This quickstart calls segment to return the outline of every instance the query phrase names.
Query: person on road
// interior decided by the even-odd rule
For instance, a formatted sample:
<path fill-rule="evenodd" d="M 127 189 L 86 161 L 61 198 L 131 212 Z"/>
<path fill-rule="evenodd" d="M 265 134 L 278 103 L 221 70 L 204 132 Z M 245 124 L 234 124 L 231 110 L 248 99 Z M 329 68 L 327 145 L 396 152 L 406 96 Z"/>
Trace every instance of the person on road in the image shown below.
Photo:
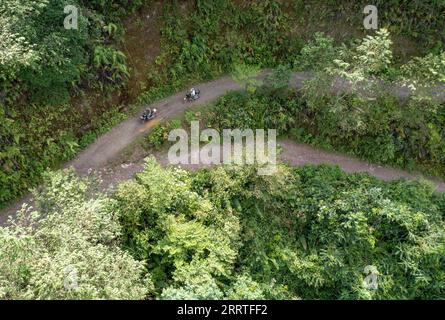
<path fill-rule="evenodd" d="M 147 120 L 154 118 L 157 112 L 157 109 L 153 109 L 153 110 L 150 108 L 146 108 L 142 116 L 142 119 Z"/>

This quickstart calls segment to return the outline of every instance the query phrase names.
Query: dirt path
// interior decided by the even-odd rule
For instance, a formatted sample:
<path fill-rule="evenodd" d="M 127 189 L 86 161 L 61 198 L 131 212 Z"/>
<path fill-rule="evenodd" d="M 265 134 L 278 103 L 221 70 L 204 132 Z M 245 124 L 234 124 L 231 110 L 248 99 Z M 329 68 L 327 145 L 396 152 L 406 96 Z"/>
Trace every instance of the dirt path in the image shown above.
<path fill-rule="evenodd" d="M 345 171 L 350 173 L 359 172 L 366 172 L 377 178 L 387 181 L 404 178 L 415 180 L 426 180 L 433 184 L 438 192 L 443 192 L 445 189 L 445 182 L 438 180 L 424 178 L 421 174 L 409 173 L 405 171 L 374 164 L 352 157 L 333 152 L 329 152 L 319 149 L 287 139 L 278 142 L 282 151 L 279 156 L 279 160 L 292 166 L 302 166 L 310 164 L 320 165 L 325 164 L 337 165 Z M 136 152 L 132 156 L 123 163 L 119 162 L 113 166 L 101 171 L 100 174 L 103 180 L 103 191 L 113 190 L 120 182 L 132 179 L 136 173 L 143 172 L 145 158 L 148 156 L 145 152 Z M 152 154 L 162 166 L 168 166 L 169 162 L 166 150 Z M 196 165 L 191 164 L 180 166 L 184 169 L 194 171 L 204 167 L 204 165 Z"/>
<path fill-rule="evenodd" d="M 197 101 L 193 103 L 188 103 L 183 100 L 185 93 L 181 92 L 153 104 L 149 107 L 158 109 L 159 115 L 157 119 L 142 125 L 137 117 L 131 118 L 121 123 L 99 138 L 85 150 L 78 155 L 75 160 L 68 163 L 67 166 L 73 166 L 80 174 L 84 174 L 90 169 L 96 169 L 101 168 L 109 162 L 117 157 L 121 151 L 135 140 L 139 136 L 147 133 L 158 123 L 172 118 L 183 113 L 188 107 L 203 105 L 213 101 L 220 96 L 232 90 L 240 90 L 241 86 L 235 82 L 232 78 L 227 76 L 217 80 L 194 86 L 201 90 L 201 98 Z M 294 73 L 290 82 L 290 86 L 297 89 L 303 87 L 303 82 L 311 78 L 310 73 Z M 396 88 L 393 93 L 400 98 L 404 98 L 409 96 L 409 89 L 405 88 Z M 333 91 L 343 91 L 348 89 L 347 82 L 336 80 Z M 267 75 L 268 70 L 257 78 L 262 80 Z M 445 100 L 445 91 L 440 94 L 440 99 Z"/>
<path fill-rule="evenodd" d="M 66 164 L 67 167 L 73 166 L 80 175 L 85 175 L 92 171 L 104 172 L 104 184 L 108 186 L 115 185 L 120 181 L 130 179 L 134 174 L 142 169 L 142 160 L 139 159 L 138 163 L 125 165 L 114 169 L 109 163 L 119 157 L 120 153 L 138 137 L 149 132 L 158 123 L 172 118 L 182 113 L 191 106 L 205 105 L 231 90 L 238 90 L 242 88 L 230 77 L 223 77 L 217 80 L 195 86 L 201 90 L 201 99 L 193 103 L 186 103 L 183 99 L 185 92 L 181 92 L 155 103 L 149 107 L 159 109 L 159 117 L 147 124 L 141 124 L 138 117 L 132 117 L 118 125 L 99 138 L 72 161 Z M 306 145 L 297 144 L 291 141 L 282 141 L 283 149 L 282 160 L 293 165 L 316 164 L 326 163 L 339 165 L 342 169 L 348 172 L 366 172 L 384 180 L 391 180 L 401 178 L 420 179 L 421 175 L 412 174 L 403 171 L 375 165 L 349 157 L 322 151 Z M 8 208 L 0 211 L 0 225 L 4 224 L 8 216 L 14 214 L 23 204 L 32 202 L 31 195 L 27 195 Z M 295 88 L 301 88 L 304 81 L 310 79 L 310 73 L 294 73 L 289 84 Z M 393 92 L 396 96 L 403 98 L 409 95 L 409 89 L 395 88 Z M 343 81 L 337 81 L 334 90 L 347 90 L 348 86 Z M 438 191 L 444 191 L 444 183 L 438 180 L 433 181 Z M 445 101 L 445 89 L 440 87 L 439 100 Z M 263 79 L 267 71 L 257 78 Z M 158 159 L 161 163 L 165 162 L 162 156 Z"/>
<path fill-rule="evenodd" d="M 138 117 L 131 118 L 121 123 L 99 138 L 85 150 L 78 155 L 75 160 L 68 163 L 67 166 L 72 166 L 81 174 L 87 173 L 89 169 L 99 169 L 103 167 L 110 161 L 116 158 L 124 148 L 131 144 L 140 135 L 148 133 L 157 123 L 170 119 L 182 113 L 188 108 L 192 106 L 203 105 L 210 102 L 229 91 L 234 90 L 241 89 L 239 85 L 233 81 L 230 77 L 223 77 L 223 78 L 203 84 L 197 85 L 201 91 L 201 98 L 197 101 L 193 103 L 188 103 L 183 100 L 185 93 L 181 92 L 153 104 L 149 107 L 158 109 L 158 118 L 145 124 L 141 124 Z"/>

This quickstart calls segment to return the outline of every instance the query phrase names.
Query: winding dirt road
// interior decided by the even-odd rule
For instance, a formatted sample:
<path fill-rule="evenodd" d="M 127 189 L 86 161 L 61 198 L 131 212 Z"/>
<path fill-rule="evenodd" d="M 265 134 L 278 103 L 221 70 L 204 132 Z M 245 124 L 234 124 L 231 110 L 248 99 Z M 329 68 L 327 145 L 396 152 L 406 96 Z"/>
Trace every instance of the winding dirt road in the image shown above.
<path fill-rule="evenodd" d="M 121 123 L 99 138 L 73 160 L 67 163 L 65 167 L 74 167 L 80 175 L 86 175 L 92 170 L 103 171 L 110 167 L 110 162 L 118 158 L 122 151 L 141 135 L 146 134 L 158 123 L 172 118 L 183 113 L 188 107 L 204 105 L 223 95 L 229 91 L 242 89 L 231 77 L 226 76 L 214 81 L 195 86 L 201 90 L 201 97 L 197 102 L 187 103 L 183 100 L 184 92 L 181 92 L 155 103 L 149 107 L 159 109 L 158 118 L 145 124 L 141 124 L 138 117 L 133 117 Z M 281 160 L 295 166 L 310 164 L 333 164 L 338 165 L 347 172 L 366 172 L 378 178 L 385 180 L 392 180 L 401 178 L 416 179 L 423 179 L 422 175 L 409 173 L 404 171 L 376 165 L 347 156 L 323 151 L 306 145 L 298 144 L 289 140 L 279 142 L 283 148 Z M 142 160 L 137 163 L 121 167 L 113 174 L 114 178 L 104 179 L 109 185 L 116 185 L 119 181 L 130 179 L 134 174 L 142 169 Z M 0 212 L 0 225 L 4 225 L 9 215 L 13 215 L 23 204 L 33 202 L 30 194 Z M 290 86 L 294 88 L 301 88 L 304 82 L 312 76 L 308 73 L 294 73 L 291 78 Z M 411 94 L 408 88 L 395 87 L 389 90 L 396 96 L 403 99 Z M 336 81 L 332 91 L 343 91 L 348 89 L 348 85 L 343 81 Z M 443 191 L 445 187 L 444 182 L 437 179 L 430 179 L 437 191 Z M 438 97 L 441 101 L 445 101 L 445 88 L 441 87 L 438 91 Z M 270 71 L 264 71 L 257 79 L 263 79 Z M 166 159 L 161 156 L 159 161 L 164 164 Z"/>

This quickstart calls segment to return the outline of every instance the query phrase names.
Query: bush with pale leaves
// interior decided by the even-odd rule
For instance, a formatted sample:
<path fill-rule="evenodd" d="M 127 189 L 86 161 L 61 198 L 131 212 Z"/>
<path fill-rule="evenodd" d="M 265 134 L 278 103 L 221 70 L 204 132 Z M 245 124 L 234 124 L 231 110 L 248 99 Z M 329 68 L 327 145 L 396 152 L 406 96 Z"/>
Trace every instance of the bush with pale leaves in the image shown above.
<path fill-rule="evenodd" d="M 36 194 L 39 209 L 34 211 L 30 208 L 22 208 L 17 221 L 5 228 L 0 228 L 0 299 L 144 299 L 148 294 L 152 286 L 141 262 L 137 261 L 120 247 L 121 228 L 116 218 L 111 212 L 112 201 L 99 195 L 94 199 L 88 199 L 89 185 L 87 181 L 76 177 L 72 171 L 55 173 L 47 176 L 47 187 Z"/>

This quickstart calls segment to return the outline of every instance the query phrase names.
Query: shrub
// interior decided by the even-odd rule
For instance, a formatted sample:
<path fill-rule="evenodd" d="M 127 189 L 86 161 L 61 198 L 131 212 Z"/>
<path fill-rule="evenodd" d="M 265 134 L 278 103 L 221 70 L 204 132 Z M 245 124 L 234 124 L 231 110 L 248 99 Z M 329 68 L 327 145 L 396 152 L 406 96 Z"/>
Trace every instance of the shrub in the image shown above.
<path fill-rule="evenodd" d="M 304 299 L 439 299 L 445 296 L 444 273 L 445 234 L 441 200 L 428 185 L 410 181 L 381 182 L 365 174 L 346 174 L 336 167 L 324 166 L 309 166 L 293 169 L 281 166 L 273 176 L 257 176 L 253 167 L 221 167 L 201 170 L 192 174 L 176 169 L 163 169 L 150 159 L 145 172 L 138 176 L 137 181 L 125 184 L 117 193 L 116 200 L 128 248 L 145 261 L 155 280 L 157 296 L 163 299 L 286 299 L 300 297 Z M 378 289 L 372 290 L 363 285 L 368 265 L 378 273 Z"/>
<path fill-rule="evenodd" d="M 18 220 L 10 226 L 0 229 L 0 265 L 2 272 L 0 276 L 0 298 L 5 299 L 144 299 L 151 290 L 150 277 L 144 277 L 144 266 L 120 248 L 121 227 L 115 217 L 111 212 L 112 202 L 98 194 L 96 199 L 90 199 L 86 196 L 90 194 L 89 183 L 75 176 L 72 170 L 48 175 L 46 179 L 47 186 L 36 194 L 38 210 L 33 212 L 30 207 L 20 210 Z"/>

